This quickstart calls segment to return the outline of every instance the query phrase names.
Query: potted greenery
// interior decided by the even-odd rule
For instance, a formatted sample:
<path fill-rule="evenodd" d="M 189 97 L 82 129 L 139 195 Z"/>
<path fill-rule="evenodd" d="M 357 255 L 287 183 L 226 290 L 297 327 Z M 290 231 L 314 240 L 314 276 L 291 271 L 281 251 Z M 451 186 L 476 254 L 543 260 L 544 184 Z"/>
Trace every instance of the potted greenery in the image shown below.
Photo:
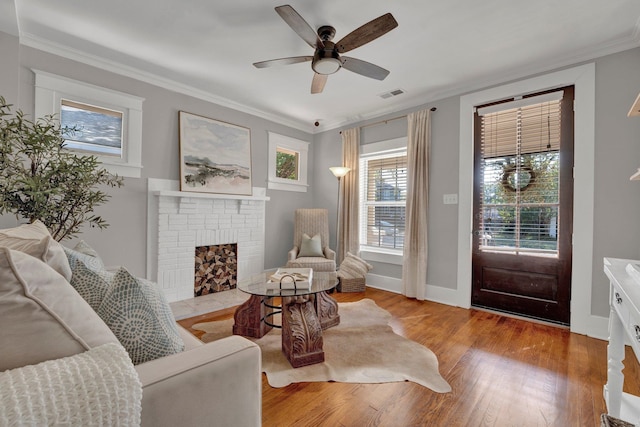
<path fill-rule="evenodd" d="M 99 184 L 119 188 L 123 183 L 122 178 L 111 174 L 102 167 L 96 157 L 72 152 L 64 148 L 64 135 L 77 129 L 62 128 L 52 115 L 30 122 L 20 110 L 12 114 L 11 106 L 0 95 L 0 214 L 11 213 L 30 222 L 39 220 L 46 225 L 53 237 L 58 241 L 77 235 L 84 223 L 103 229 L 109 226 L 102 217 L 93 214 L 93 209 L 109 199 L 110 195 L 96 188 Z"/>

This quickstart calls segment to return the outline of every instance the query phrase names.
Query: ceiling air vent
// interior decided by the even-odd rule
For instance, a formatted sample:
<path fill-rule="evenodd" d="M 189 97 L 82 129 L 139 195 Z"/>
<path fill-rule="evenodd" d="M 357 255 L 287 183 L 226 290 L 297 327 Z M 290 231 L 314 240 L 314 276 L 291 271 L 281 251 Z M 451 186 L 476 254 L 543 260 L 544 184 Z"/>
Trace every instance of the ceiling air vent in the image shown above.
<path fill-rule="evenodd" d="M 404 92 L 405 94 L 404 90 L 400 89 L 396 89 L 389 92 L 385 92 L 385 93 L 378 95 L 382 98 L 385 99 L 403 94 Z"/>

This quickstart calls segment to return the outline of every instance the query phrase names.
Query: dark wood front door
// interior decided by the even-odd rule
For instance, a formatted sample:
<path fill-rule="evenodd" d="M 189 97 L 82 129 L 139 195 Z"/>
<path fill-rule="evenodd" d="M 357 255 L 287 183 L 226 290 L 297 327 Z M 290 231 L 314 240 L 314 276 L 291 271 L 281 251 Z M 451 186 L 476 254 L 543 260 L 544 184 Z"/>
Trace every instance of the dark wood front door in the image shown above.
<path fill-rule="evenodd" d="M 570 314 L 573 196 L 573 86 L 479 107 L 475 115 L 474 138 L 474 199 L 472 273 L 472 305 L 569 325 Z"/>

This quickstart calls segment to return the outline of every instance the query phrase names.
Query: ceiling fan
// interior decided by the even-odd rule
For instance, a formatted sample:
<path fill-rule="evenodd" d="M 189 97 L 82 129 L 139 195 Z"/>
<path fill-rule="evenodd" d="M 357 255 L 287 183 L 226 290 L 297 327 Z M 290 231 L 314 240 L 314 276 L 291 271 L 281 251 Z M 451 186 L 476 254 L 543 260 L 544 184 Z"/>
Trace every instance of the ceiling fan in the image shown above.
<path fill-rule="evenodd" d="M 399 25 L 390 12 L 363 25 L 350 33 L 337 42 L 332 42 L 336 30 L 331 26 L 322 26 L 316 31 L 289 5 L 275 7 L 276 11 L 287 24 L 306 42 L 315 49 L 314 56 L 303 56 L 289 57 L 258 62 L 252 64 L 258 68 L 263 68 L 280 65 L 286 65 L 310 61 L 314 74 L 311 87 L 311 94 L 321 93 L 326 83 L 328 76 L 343 68 L 364 76 L 383 81 L 389 73 L 389 71 L 371 63 L 354 58 L 343 56 L 341 54 L 357 48 L 385 34 Z"/>

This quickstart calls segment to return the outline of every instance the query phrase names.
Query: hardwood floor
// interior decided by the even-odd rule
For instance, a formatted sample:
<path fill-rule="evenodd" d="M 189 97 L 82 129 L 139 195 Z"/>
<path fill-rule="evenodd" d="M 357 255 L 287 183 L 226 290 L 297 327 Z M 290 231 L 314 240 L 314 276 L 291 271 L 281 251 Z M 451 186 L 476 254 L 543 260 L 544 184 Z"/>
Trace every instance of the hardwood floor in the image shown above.
<path fill-rule="evenodd" d="M 452 393 L 440 394 L 411 382 L 380 384 L 311 383 L 294 384 L 281 389 L 271 388 L 263 376 L 263 426 L 272 426 L 530 426 L 600 426 L 600 413 L 606 412 L 602 391 L 606 378 L 606 342 L 571 333 L 566 329 L 512 318 L 474 309 L 468 310 L 430 302 L 412 300 L 393 293 L 368 288 L 364 293 L 333 293 L 334 298 L 342 303 L 369 297 L 393 315 L 391 324 L 395 332 L 430 348 L 438 357 L 441 374 L 452 387 Z M 640 368 L 631 351 L 627 346 L 625 391 L 640 395 Z M 187 328 L 198 322 L 232 317 L 233 309 L 226 310 L 179 321 Z"/>

